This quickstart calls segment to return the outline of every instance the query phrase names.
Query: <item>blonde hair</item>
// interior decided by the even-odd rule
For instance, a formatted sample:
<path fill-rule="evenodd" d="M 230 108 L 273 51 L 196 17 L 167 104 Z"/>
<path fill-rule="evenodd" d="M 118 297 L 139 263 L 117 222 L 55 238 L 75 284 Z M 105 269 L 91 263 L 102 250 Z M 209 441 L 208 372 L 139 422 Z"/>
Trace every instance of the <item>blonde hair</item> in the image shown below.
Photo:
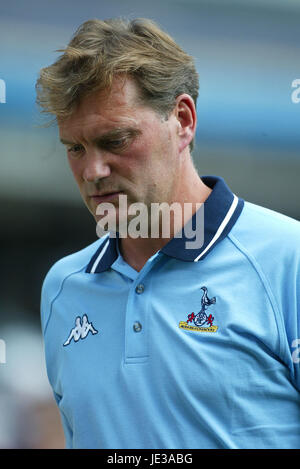
<path fill-rule="evenodd" d="M 166 118 L 175 106 L 176 99 L 180 94 L 187 93 L 192 97 L 196 105 L 198 95 L 199 81 L 193 59 L 178 46 L 171 37 L 160 29 L 153 21 L 146 19 L 125 20 L 120 18 L 103 20 L 94 19 L 84 22 L 77 30 L 66 48 L 57 52 L 64 52 L 53 64 L 40 70 L 40 75 L 36 83 L 37 101 L 44 113 L 54 115 L 56 119 L 63 119 L 71 115 L 83 97 L 98 90 L 110 89 L 114 75 L 119 74 L 132 76 L 139 88 L 141 102 L 149 106 Z"/>

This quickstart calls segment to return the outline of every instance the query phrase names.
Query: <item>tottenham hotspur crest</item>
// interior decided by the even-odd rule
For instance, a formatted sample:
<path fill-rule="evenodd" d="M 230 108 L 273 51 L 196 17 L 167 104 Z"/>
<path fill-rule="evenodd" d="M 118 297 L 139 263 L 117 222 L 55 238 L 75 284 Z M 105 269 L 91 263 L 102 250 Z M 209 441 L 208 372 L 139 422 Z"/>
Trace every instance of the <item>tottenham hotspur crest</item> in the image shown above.
<path fill-rule="evenodd" d="M 71 331 L 68 338 L 63 345 L 63 346 L 67 346 L 71 343 L 72 339 L 76 342 L 80 339 L 85 339 L 90 331 L 93 335 L 98 333 L 98 331 L 94 328 L 92 323 L 89 323 L 88 318 L 86 314 L 85 313 L 82 317 L 78 316 L 75 321 L 75 326 Z"/>
<path fill-rule="evenodd" d="M 207 315 L 206 311 L 210 306 L 216 303 L 216 297 L 210 298 L 208 296 L 208 289 L 204 286 L 200 288 L 204 291 L 202 296 L 201 303 L 201 309 L 195 316 L 194 312 L 188 314 L 187 321 L 180 321 L 179 327 L 186 330 L 197 332 L 215 332 L 218 330 L 218 326 L 213 325 L 214 317 L 212 313 L 208 314 Z"/>

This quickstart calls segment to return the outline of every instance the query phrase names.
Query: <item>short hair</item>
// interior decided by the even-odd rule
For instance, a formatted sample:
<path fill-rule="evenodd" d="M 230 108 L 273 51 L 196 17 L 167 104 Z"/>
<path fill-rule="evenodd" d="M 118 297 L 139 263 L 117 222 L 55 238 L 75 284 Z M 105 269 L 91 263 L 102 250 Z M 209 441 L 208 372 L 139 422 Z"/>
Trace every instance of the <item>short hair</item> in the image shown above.
<path fill-rule="evenodd" d="M 66 48 L 56 52 L 64 52 L 53 64 L 40 70 L 40 74 L 36 84 L 37 104 L 42 108 L 42 112 L 53 115 L 58 119 L 62 120 L 71 115 L 82 98 L 91 93 L 105 89 L 110 89 L 114 76 L 119 75 L 129 76 L 134 79 L 140 92 L 139 96 L 142 103 L 150 107 L 166 118 L 174 108 L 177 98 L 180 94 L 187 93 L 192 97 L 196 106 L 199 87 L 199 78 L 195 66 L 193 58 L 183 51 L 170 36 L 159 28 L 152 20 L 140 18 L 131 20 L 120 18 L 103 20 L 95 19 L 84 22 L 76 31 Z M 189 146 L 193 150 L 193 141 Z"/>

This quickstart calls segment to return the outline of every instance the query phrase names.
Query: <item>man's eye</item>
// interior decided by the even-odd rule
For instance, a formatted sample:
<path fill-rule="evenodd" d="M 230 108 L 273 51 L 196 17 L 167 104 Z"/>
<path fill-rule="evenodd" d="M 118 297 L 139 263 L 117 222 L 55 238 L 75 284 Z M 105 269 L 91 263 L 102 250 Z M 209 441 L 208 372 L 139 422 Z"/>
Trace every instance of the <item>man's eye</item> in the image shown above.
<path fill-rule="evenodd" d="M 111 146 L 122 146 L 120 145 L 124 144 L 125 140 L 124 138 L 122 139 L 120 139 L 112 141 L 110 143 Z"/>
<path fill-rule="evenodd" d="M 79 144 L 77 144 L 72 146 L 67 149 L 68 154 L 72 155 L 70 156 L 75 156 L 75 157 L 79 155 L 83 150 L 83 146 Z"/>
<path fill-rule="evenodd" d="M 122 138 L 109 141 L 105 144 L 106 148 L 113 150 L 117 150 L 124 149 L 129 143 L 129 139 L 125 137 Z"/>

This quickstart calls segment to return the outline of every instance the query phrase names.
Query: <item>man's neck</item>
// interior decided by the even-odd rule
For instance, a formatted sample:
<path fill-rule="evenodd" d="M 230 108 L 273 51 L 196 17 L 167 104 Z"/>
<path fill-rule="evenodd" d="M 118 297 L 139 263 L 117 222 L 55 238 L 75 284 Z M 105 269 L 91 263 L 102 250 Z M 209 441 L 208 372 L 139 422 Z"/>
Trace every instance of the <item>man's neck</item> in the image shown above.
<path fill-rule="evenodd" d="M 182 220 L 176 223 L 171 217 L 170 225 L 169 236 L 163 237 L 160 229 L 160 236 L 155 238 L 150 236 L 147 238 L 134 238 L 128 237 L 119 239 L 119 246 L 120 252 L 125 261 L 138 272 L 141 270 L 149 258 L 165 246 L 174 236 L 178 232 L 183 228 L 184 224 Z M 195 178 L 187 184 L 185 188 L 183 187 L 180 196 L 177 196 L 174 201 L 181 205 L 182 213 L 184 213 L 184 204 L 189 204 L 192 209 L 190 213 L 192 215 L 197 211 L 199 204 L 204 203 L 212 191 L 209 187 L 204 184 L 196 172 L 195 173 Z"/>

